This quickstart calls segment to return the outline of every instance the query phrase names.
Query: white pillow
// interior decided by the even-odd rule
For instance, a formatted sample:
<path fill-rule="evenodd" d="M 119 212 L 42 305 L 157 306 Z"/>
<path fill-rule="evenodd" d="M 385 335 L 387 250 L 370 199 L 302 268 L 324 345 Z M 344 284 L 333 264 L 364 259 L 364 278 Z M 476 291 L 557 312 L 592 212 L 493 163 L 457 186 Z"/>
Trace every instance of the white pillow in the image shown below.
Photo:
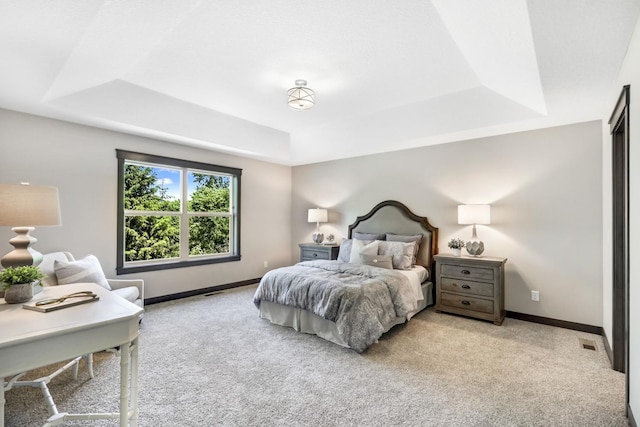
<path fill-rule="evenodd" d="M 78 283 L 95 283 L 109 290 L 112 290 L 105 276 L 98 259 L 94 255 L 89 255 L 82 259 L 70 262 L 66 262 L 55 260 L 54 265 L 54 271 L 59 285 Z"/>
<path fill-rule="evenodd" d="M 349 263 L 358 264 L 362 264 L 361 255 L 378 255 L 379 240 L 369 241 L 353 239 L 352 243 L 352 247 L 350 256 Z"/>
<path fill-rule="evenodd" d="M 350 239 L 343 239 L 340 245 L 338 257 L 337 256 L 337 261 L 345 263 L 348 263 L 350 259 L 350 256 L 352 248 L 352 240 Z"/>

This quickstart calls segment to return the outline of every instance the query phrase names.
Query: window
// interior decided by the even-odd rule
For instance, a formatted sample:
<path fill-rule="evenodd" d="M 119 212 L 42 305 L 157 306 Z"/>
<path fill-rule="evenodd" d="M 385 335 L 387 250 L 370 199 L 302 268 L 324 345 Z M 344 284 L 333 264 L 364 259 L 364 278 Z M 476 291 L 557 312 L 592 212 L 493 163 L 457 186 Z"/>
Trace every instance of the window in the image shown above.
<path fill-rule="evenodd" d="M 118 206 L 117 273 L 121 274 L 240 260 L 240 214 L 239 203 L 241 170 L 232 168 L 120 150 L 116 150 L 118 161 Z"/>

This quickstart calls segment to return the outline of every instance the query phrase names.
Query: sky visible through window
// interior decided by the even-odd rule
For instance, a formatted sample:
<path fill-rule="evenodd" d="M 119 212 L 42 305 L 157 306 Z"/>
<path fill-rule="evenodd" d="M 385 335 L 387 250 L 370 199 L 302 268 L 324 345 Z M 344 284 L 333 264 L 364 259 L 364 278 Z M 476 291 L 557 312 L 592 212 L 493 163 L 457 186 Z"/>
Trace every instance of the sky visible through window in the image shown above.
<path fill-rule="evenodd" d="M 180 169 L 172 169 L 153 167 L 153 169 L 157 177 L 157 185 L 166 190 L 166 194 L 174 200 L 179 200 L 181 191 L 180 187 L 181 173 Z M 194 180 L 194 173 L 192 172 L 187 174 L 189 182 L 188 183 L 188 193 L 190 197 L 196 189 L 196 184 Z"/>
<path fill-rule="evenodd" d="M 167 196 L 171 197 L 175 200 L 180 200 L 180 181 L 181 171 L 176 169 L 171 169 L 159 168 L 153 167 L 154 171 L 157 177 L 157 185 L 162 188 L 167 190 Z M 191 182 L 189 188 L 189 193 L 192 193 Z"/>

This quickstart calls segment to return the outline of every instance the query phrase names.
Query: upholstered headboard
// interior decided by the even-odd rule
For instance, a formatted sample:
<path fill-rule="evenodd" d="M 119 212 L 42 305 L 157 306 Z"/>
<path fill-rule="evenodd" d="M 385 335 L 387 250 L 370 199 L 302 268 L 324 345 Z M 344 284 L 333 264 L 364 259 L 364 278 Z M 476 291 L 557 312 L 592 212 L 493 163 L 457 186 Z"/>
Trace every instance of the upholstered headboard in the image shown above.
<path fill-rule="evenodd" d="M 380 203 L 373 208 L 370 212 L 363 216 L 359 216 L 354 223 L 349 226 L 348 231 L 348 238 L 352 238 L 353 232 L 370 233 L 390 233 L 404 235 L 413 235 L 422 234 L 423 238 L 417 256 L 417 264 L 424 266 L 432 272 L 433 270 L 433 257 L 438 251 L 437 245 L 438 237 L 438 228 L 432 226 L 426 217 L 419 216 L 410 211 L 405 205 L 397 201 L 389 200 Z"/>

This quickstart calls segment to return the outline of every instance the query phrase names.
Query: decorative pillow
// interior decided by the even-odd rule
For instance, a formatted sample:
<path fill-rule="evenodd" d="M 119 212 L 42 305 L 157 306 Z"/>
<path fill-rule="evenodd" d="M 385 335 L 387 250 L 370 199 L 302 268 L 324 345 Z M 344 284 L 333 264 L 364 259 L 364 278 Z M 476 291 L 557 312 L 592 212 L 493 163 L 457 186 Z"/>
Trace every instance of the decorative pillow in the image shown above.
<path fill-rule="evenodd" d="M 391 255 L 393 267 L 395 269 L 406 270 L 411 268 L 413 255 L 415 251 L 416 242 L 395 242 L 381 241 L 379 245 L 379 254 L 384 255 Z"/>
<path fill-rule="evenodd" d="M 109 290 L 112 290 L 104 274 L 99 261 L 94 255 L 89 255 L 82 259 L 70 262 L 63 262 L 56 259 L 54 263 L 54 271 L 59 285 L 75 283 L 95 283 Z"/>
<path fill-rule="evenodd" d="M 385 233 L 366 233 L 354 232 L 352 236 L 354 239 L 361 240 L 366 240 L 370 241 L 377 240 L 384 240 L 385 238 Z"/>
<path fill-rule="evenodd" d="M 380 241 L 369 241 L 353 239 L 352 248 L 349 262 L 353 264 L 361 264 L 362 262 L 361 255 L 377 255 Z"/>
<path fill-rule="evenodd" d="M 371 255 L 363 254 L 361 256 L 362 264 L 388 269 L 393 269 L 392 260 L 392 255 Z"/>
<path fill-rule="evenodd" d="M 413 256 L 412 261 L 412 265 L 416 265 L 416 260 L 417 254 L 419 250 L 421 242 L 424 236 L 420 234 L 416 235 L 399 235 L 391 233 L 386 233 L 386 241 L 412 242 L 416 242 L 415 250 Z"/>
<path fill-rule="evenodd" d="M 337 261 L 345 263 L 348 263 L 350 259 L 352 246 L 352 240 L 350 239 L 343 239 L 340 245 Z"/>

